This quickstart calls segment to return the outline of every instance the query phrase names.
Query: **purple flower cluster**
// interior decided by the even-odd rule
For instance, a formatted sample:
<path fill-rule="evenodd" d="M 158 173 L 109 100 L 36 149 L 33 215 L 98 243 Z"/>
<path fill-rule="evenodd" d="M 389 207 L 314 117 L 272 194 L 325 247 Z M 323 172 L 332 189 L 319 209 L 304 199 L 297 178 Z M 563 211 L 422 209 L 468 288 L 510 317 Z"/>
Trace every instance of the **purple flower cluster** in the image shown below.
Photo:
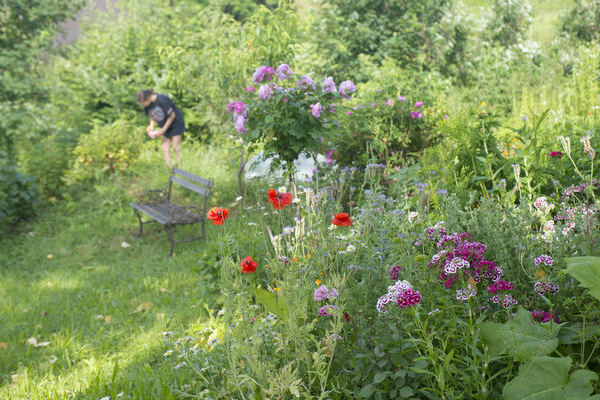
<path fill-rule="evenodd" d="M 488 292 L 495 294 L 502 290 L 514 290 L 514 285 L 510 282 L 508 282 L 503 280 L 499 280 L 487 287 Z"/>
<path fill-rule="evenodd" d="M 441 221 L 430 227 L 425 228 L 424 232 L 430 240 L 434 241 L 438 241 L 441 237 L 446 236 L 447 233 L 444 224 L 445 226 L 445 221 Z"/>
<path fill-rule="evenodd" d="M 356 91 L 356 88 L 354 84 L 351 80 L 348 80 L 341 82 L 339 86 L 339 95 L 345 98 L 350 98 L 350 94 Z"/>
<path fill-rule="evenodd" d="M 272 94 L 274 92 L 269 84 L 264 84 L 259 87 L 257 94 L 258 94 L 259 99 L 264 100 L 268 99 Z"/>
<path fill-rule="evenodd" d="M 234 127 L 238 133 L 245 133 L 246 129 L 245 125 L 247 121 L 246 117 L 247 115 L 248 106 L 240 101 L 235 102 L 230 102 L 227 106 L 227 111 L 231 114 L 233 114 Z"/>
<path fill-rule="evenodd" d="M 585 191 L 590 184 L 584 183 L 583 184 L 577 185 L 572 185 L 566 188 L 563 192 L 562 196 L 563 198 L 567 198 L 575 194 L 580 193 Z M 591 183 L 591 185 L 597 187 L 595 188 L 600 188 L 600 183 L 597 179 L 593 179 Z"/>
<path fill-rule="evenodd" d="M 282 64 L 277 67 L 276 73 L 277 77 L 281 80 L 284 80 L 293 75 L 293 72 L 287 64 Z"/>
<path fill-rule="evenodd" d="M 313 91 L 315 88 L 314 81 L 309 77 L 305 75 L 303 75 L 297 84 L 298 88 L 305 88 L 312 87 Z"/>
<path fill-rule="evenodd" d="M 326 77 L 323 82 L 322 87 L 322 92 L 325 93 L 335 93 L 336 91 L 336 87 L 334 81 L 332 77 Z"/>
<path fill-rule="evenodd" d="M 319 102 L 315 103 L 317 104 L 311 105 L 310 104 L 311 111 L 311 115 L 312 113 L 313 117 L 318 119 L 320 117 L 322 109 L 321 103 Z"/>
<path fill-rule="evenodd" d="M 560 323 L 560 322 L 557 316 L 552 312 L 548 312 L 540 310 L 533 310 L 535 311 L 531 311 L 531 313 L 533 317 L 536 321 L 544 323 L 549 322 L 553 319 L 556 323 Z"/>
<path fill-rule="evenodd" d="M 395 302 L 403 308 L 409 305 L 416 304 L 420 301 L 421 297 L 418 291 L 414 290 L 409 282 L 405 280 L 398 281 L 393 285 L 388 287 L 388 292 L 385 294 L 379 297 L 376 307 L 379 313 L 384 313 L 387 311 L 385 307 L 389 302 Z M 403 294 L 407 291 L 406 295 Z"/>
<path fill-rule="evenodd" d="M 402 266 L 398 265 L 394 265 L 396 266 L 391 267 L 389 271 L 389 274 L 392 280 L 395 281 L 398 279 L 399 274 L 402 269 Z"/>
<path fill-rule="evenodd" d="M 333 313 L 332 315 L 329 311 L 338 309 L 338 307 L 334 305 L 325 305 L 318 310 L 318 315 L 321 316 L 329 317 L 333 317 Z"/>
<path fill-rule="evenodd" d="M 552 266 L 554 261 L 552 257 L 551 257 L 547 255 L 543 254 L 535 258 L 535 266 L 538 266 L 543 263 L 544 264 L 548 266 Z"/>
<path fill-rule="evenodd" d="M 457 290 L 456 297 L 457 300 L 462 301 L 467 301 L 470 297 L 474 297 L 475 296 L 477 292 L 476 287 L 473 286 L 469 284 L 467 288 L 465 289 L 461 289 Z"/>
<path fill-rule="evenodd" d="M 504 307 L 509 307 L 517 302 L 509 295 L 498 295 L 498 291 L 514 290 L 514 284 L 501 279 L 505 271 L 494 262 L 484 259 L 487 246 L 483 243 L 468 241 L 472 236 L 467 232 L 447 234 L 432 228 L 424 230 L 430 240 L 437 241 L 437 246 L 440 252 L 434 255 L 428 264 L 429 268 L 440 268 L 439 279 L 447 289 L 453 288 L 455 282 L 470 279 L 477 283 L 482 282 L 487 284 L 488 292 L 495 295 L 491 300 L 496 303 L 503 303 Z M 457 300 L 464 301 L 475 294 L 476 288 L 462 289 L 457 291 Z M 441 237 L 435 234 L 439 232 Z"/>
<path fill-rule="evenodd" d="M 401 308 L 406 308 L 412 305 L 415 305 L 419 303 L 422 297 L 418 291 L 413 289 L 407 289 L 407 290 L 400 292 L 398 295 L 396 302 Z"/>
<path fill-rule="evenodd" d="M 545 282 L 539 281 L 541 282 L 536 282 L 534 285 L 534 291 L 538 294 L 542 296 L 543 296 L 549 293 L 551 294 L 555 294 L 559 291 L 559 287 L 556 283 L 550 282 Z"/>
<path fill-rule="evenodd" d="M 330 291 L 325 285 L 321 285 L 319 288 L 315 289 L 313 296 L 315 302 L 318 302 L 323 301 L 329 299 L 333 300 L 337 298 L 339 294 L 338 295 L 338 291 L 334 288 Z"/>
<path fill-rule="evenodd" d="M 506 294 L 504 295 L 496 295 L 490 298 L 490 302 L 497 304 L 501 303 L 503 307 L 503 308 L 507 309 L 514 305 L 517 305 L 518 303 L 510 294 Z"/>
<path fill-rule="evenodd" d="M 259 83 L 265 80 L 270 80 L 273 74 L 275 74 L 275 71 L 273 67 L 272 67 L 264 65 L 258 67 L 253 75 L 253 80 L 255 83 Z"/>

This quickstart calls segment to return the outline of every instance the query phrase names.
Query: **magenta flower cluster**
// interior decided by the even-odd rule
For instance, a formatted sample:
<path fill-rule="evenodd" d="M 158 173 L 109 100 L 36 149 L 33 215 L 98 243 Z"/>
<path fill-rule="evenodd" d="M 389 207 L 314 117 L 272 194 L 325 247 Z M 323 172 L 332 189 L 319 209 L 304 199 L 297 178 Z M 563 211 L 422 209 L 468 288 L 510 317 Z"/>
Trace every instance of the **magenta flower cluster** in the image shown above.
<path fill-rule="evenodd" d="M 396 266 L 391 267 L 389 271 L 389 274 L 392 280 L 395 281 L 397 280 L 400 272 L 401 272 L 402 268 L 402 266 L 398 265 L 394 265 Z"/>
<path fill-rule="evenodd" d="M 258 67 L 253 75 L 253 81 L 256 83 L 260 83 L 264 81 L 265 80 L 269 81 L 274 73 L 275 75 L 275 71 L 272 66 L 271 68 L 270 66 L 263 65 L 259 67 Z"/>
<path fill-rule="evenodd" d="M 325 285 L 321 285 L 319 288 L 315 289 L 313 296 L 315 302 L 320 302 L 329 299 L 333 300 L 337 298 L 339 294 L 338 295 L 338 291 L 334 288 L 333 287 L 330 291 Z"/>
<path fill-rule="evenodd" d="M 482 282 L 487 285 L 487 291 L 495 296 L 488 299 L 494 303 L 501 303 L 506 308 L 518 303 L 510 294 L 498 294 L 502 291 L 514 290 L 514 284 L 501 279 L 505 271 L 494 262 L 485 259 L 486 245 L 482 243 L 470 241 L 471 235 L 467 232 L 448 234 L 438 226 L 438 230 L 431 227 L 425 230 L 428 238 L 433 241 L 437 241 L 437 246 L 440 251 L 434 255 L 428 264 L 429 268 L 439 268 L 439 279 L 447 289 L 452 288 L 456 283 L 471 279 L 477 283 Z M 458 289 L 456 298 L 460 301 L 465 301 L 476 294 L 474 288 Z"/>
<path fill-rule="evenodd" d="M 421 296 L 418 291 L 413 289 L 411 284 L 405 280 L 398 281 L 393 285 L 388 287 L 388 292 L 385 294 L 379 297 L 376 306 L 379 313 L 386 313 L 386 305 L 391 302 L 393 302 L 403 308 L 420 303 Z"/>
<path fill-rule="evenodd" d="M 321 316 L 329 317 L 333 317 L 333 313 L 332 315 L 329 311 L 335 310 L 339 308 L 338 307 L 334 305 L 325 305 L 318 310 L 318 315 Z"/>
<path fill-rule="evenodd" d="M 547 255 L 543 254 L 535 258 L 535 266 L 539 266 L 540 264 L 544 264 L 548 266 L 552 266 L 554 261 L 552 257 L 551 257 Z"/>
<path fill-rule="evenodd" d="M 556 323 L 560 323 L 560 322 L 557 316 L 552 312 L 548 312 L 540 310 L 533 310 L 535 311 L 531 311 L 531 313 L 533 317 L 536 321 L 544 323 L 549 322 L 553 319 Z"/>
<path fill-rule="evenodd" d="M 549 293 L 551 294 L 555 294 L 559 291 L 559 287 L 556 283 L 552 282 L 547 282 L 539 281 L 541 282 L 536 282 L 534 285 L 534 291 L 538 294 L 542 296 L 543 296 Z"/>
<path fill-rule="evenodd" d="M 412 305 L 415 305 L 419 303 L 422 297 L 418 291 L 413 289 L 408 289 L 399 293 L 396 302 L 397 306 L 398 305 L 402 308 L 406 308 Z"/>
<path fill-rule="evenodd" d="M 246 119 L 248 107 L 247 105 L 240 101 L 235 102 L 230 102 L 227 106 L 227 111 L 233 115 L 234 127 L 239 133 L 245 133 L 246 129 L 245 125 L 247 121 Z"/>
<path fill-rule="evenodd" d="M 503 281 L 505 280 L 500 280 L 493 283 L 487 288 L 488 292 L 495 294 L 497 294 L 499 290 L 500 291 L 505 290 L 514 290 L 514 286 L 511 282 Z"/>

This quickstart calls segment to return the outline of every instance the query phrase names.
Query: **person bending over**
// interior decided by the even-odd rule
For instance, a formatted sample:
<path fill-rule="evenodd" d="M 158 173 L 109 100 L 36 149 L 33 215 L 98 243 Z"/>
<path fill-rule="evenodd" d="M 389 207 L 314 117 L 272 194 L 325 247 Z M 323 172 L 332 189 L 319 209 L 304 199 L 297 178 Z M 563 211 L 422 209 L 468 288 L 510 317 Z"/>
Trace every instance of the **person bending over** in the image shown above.
<path fill-rule="evenodd" d="M 175 153 L 177 166 L 180 162 L 180 144 L 183 137 L 183 133 L 186 131 L 185 122 L 181 111 L 168 96 L 161 94 L 155 93 L 153 89 L 139 91 L 136 96 L 136 101 L 143 107 L 146 114 L 150 116 L 150 123 L 147 127 L 147 133 L 152 139 L 161 136 L 165 162 L 168 168 L 172 168 L 170 153 L 171 146 Z M 155 130 L 154 123 L 156 123 L 160 129 Z"/>

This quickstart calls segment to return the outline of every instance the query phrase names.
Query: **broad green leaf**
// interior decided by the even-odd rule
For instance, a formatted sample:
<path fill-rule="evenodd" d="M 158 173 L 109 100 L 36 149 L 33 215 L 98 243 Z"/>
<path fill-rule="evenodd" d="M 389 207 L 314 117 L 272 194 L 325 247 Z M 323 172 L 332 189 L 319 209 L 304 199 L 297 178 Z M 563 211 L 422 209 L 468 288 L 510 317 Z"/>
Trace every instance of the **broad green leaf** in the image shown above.
<path fill-rule="evenodd" d="M 588 370 L 578 370 L 572 373 L 569 379 L 569 371 L 572 361 L 570 357 L 556 358 L 545 356 L 540 357 L 535 356 L 519 368 L 518 375 L 506 384 L 503 390 L 503 399 L 508 400 L 588 400 L 593 390 L 592 382 L 598 378 L 596 373 Z"/>
<path fill-rule="evenodd" d="M 375 374 L 373 382 L 375 383 L 379 383 L 385 380 L 391 373 L 392 372 L 386 371 L 382 372 L 380 372 L 376 374 Z"/>
<path fill-rule="evenodd" d="M 254 293 L 256 302 L 264 306 L 267 311 L 272 313 L 283 319 L 287 314 L 288 308 L 283 297 L 274 295 L 275 294 L 263 289 L 257 288 Z"/>
<path fill-rule="evenodd" d="M 491 357 L 504 354 L 510 355 L 520 361 L 525 361 L 529 359 L 533 356 L 537 356 L 549 354 L 557 348 L 558 342 L 557 336 L 559 330 L 557 326 L 553 325 L 544 326 L 534 320 L 529 312 L 523 308 L 519 308 L 514 318 L 504 324 L 489 322 L 482 323 L 481 331 L 484 341 L 488 346 Z"/>
<path fill-rule="evenodd" d="M 567 268 L 564 270 L 577 279 L 583 287 L 590 289 L 590 294 L 597 299 L 600 300 L 600 257 L 575 257 L 573 258 L 566 258 Z"/>
<path fill-rule="evenodd" d="M 588 324 L 584 327 L 582 323 L 575 323 L 571 325 L 561 326 L 558 337 L 559 341 L 559 344 L 577 344 L 582 342 L 582 338 L 585 334 L 585 341 L 589 340 L 595 337 L 600 335 L 600 324 Z"/>
<path fill-rule="evenodd" d="M 369 397 L 375 392 L 376 388 L 374 384 L 371 384 L 364 386 L 360 391 L 358 395 L 363 398 L 367 398 Z"/>

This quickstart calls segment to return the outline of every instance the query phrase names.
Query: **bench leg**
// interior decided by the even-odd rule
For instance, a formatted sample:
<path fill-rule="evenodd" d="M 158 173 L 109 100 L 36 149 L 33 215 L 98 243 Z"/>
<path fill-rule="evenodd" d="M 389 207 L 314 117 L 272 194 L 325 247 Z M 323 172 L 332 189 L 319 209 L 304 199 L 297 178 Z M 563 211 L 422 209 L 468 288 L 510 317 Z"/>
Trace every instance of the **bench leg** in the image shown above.
<path fill-rule="evenodd" d="M 164 228 L 169 240 L 170 244 L 170 252 L 169 256 L 172 256 L 174 249 L 175 243 L 173 238 L 172 231 L 171 232 L 172 227 L 168 225 L 164 225 Z"/>
<path fill-rule="evenodd" d="M 141 216 L 139 212 L 135 209 L 134 210 L 134 211 L 139 221 L 139 231 L 137 235 L 138 238 L 141 237 L 143 230 L 143 224 Z"/>
<path fill-rule="evenodd" d="M 202 239 L 206 239 L 205 224 L 205 220 L 203 220 L 202 223 Z"/>

